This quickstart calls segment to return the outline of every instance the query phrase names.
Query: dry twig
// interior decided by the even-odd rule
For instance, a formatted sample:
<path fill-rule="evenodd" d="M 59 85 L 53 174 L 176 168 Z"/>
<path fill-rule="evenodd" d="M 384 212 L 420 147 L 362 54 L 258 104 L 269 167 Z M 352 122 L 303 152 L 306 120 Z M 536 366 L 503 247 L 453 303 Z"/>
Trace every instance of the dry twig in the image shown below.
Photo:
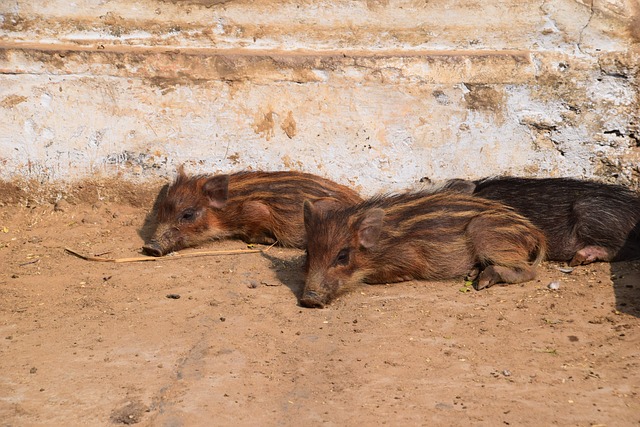
<path fill-rule="evenodd" d="M 267 249 L 250 249 L 228 250 L 206 251 L 186 253 L 176 253 L 170 256 L 156 257 L 147 256 L 126 258 L 100 258 L 100 257 L 84 255 L 76 251 L 69 248 L 65 248 L 65 251 L 82 259 L 89 261 L 107 262 L 116 263 L 138 262 L 155 261 L 161 261 L 173 259 L 193 257 L 203 256 L 222 255 L 245 254 L 266 252 L 274 245 L 270 245 Z"/>

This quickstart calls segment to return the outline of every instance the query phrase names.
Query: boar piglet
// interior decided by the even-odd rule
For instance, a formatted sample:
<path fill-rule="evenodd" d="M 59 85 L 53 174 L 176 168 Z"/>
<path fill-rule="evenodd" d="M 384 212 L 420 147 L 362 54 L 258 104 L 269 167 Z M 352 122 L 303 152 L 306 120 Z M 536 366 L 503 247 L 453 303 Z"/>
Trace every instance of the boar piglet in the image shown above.
<path fill-rule="evenodd" d="M 438 280 L 468 276 L 478 290 L 500 282 L 515 283 L 531 280 L 535 277 L 535 267 L 544 256 L 545 242 L 543 234 L 527 220 L 502 204 L 465 194 L 444 191 L 437 193 L 420 192 L 377 197 L 356 205 L 341 207 L 330 201 L 322 200 L 304 203 L 304 221 L 308 239 L 305 286 L 300 304 L 309 307 L 322 307 L 334 298 L 361 283 L 385 283 L 416 279 Z"/>
<path fill-rule="evenodd" d="M 620 261 L 640 258 L 640 198 L 638 194 L 622 186 L 568 178 L 542 178 L 495 177 L 474 181 L 452 180 L 446 187 L 455 190 L 498 201 L 514 208 L 517 212 L 526 217 L 545 233 L 548 245 L 547 254 L 548 259 L 556 261 L 566 261 L 572 266 L 590 263 L 596 261 Z"/>
<path fill-rule="evenodd" d="M 305 231 L 303 221 L 303 201 L 329 197 L 337 203 L 354 204 L 362 200 L 356 192 L 347 187 L 311 174 L 295 172 L 276 172 L 248 171 L 225 175 L 205 175 L 187 176 L 180 167 L 176 180 L 168 189 L 165 197 L 159 204 L 157 211 L 157 228 L 152 238 L 142 249 L 149 255 L 160 256 L 179 249 L 196 245 L 214 239 L 239 238 L 248 243 L 270 244 L 275 242 L 288 247 L 305 248 Z"/>

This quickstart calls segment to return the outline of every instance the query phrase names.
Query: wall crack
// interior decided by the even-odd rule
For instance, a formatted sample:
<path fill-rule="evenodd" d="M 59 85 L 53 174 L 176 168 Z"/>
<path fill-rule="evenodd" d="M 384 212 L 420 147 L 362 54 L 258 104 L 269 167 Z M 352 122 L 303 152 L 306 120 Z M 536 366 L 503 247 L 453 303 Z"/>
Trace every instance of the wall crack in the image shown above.
<path fill-rule="evenodd" d="M 578 51 L 582 54 L 586 54 L 585 53 L 582 46 L 583 42 L 584 33 L 590 24 L 593 17 L 595 13 L 594 5 L 593 4 L 593 0 L 591 0 L 591 2 L 589 6 L 590 8 L 590 13 L 589 18 L 584 26 L 580 30 L 578 39 L 577 46 Z"/>

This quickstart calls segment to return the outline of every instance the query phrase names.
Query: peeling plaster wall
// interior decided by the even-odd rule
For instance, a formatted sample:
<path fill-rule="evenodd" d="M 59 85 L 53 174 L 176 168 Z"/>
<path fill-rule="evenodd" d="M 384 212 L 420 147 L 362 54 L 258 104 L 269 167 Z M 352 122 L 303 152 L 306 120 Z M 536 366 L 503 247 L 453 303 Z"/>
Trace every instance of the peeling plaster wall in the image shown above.
<path fill-rule="evenodd" d="M 316 173 L 356 187 L 365 193 L 407 187 L 426 175 L 433 180 L 503 174 L 588 177 L 638 186 L 640 182 L 640 5 L 637 0 L 545 0 L 536 2 L 509 0 L 356 1 L 112 0 L 45 1 L 7 0 L 0 2 L 0 180 L 25 179 L 49 183 L 105 176 L 148 181 L 173 175 L 176 165 L 184 163 L 191 172 L 224 172 L 245 169 L 294 169 Z"/>

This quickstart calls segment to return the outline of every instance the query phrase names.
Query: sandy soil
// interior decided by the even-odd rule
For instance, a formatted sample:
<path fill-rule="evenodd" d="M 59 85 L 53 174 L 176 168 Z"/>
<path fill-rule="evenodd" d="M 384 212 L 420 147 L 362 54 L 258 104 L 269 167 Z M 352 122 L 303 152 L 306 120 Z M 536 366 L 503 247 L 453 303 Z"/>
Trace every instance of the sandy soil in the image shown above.
<path fill-rule="evenodd" d="M 112 258 L 140 256 L 146 208 L 120 203 L 76 204 L 26 206 L 10 204 L 0 208 L 0 425 L 106 425 L 129 424 L 163 426 L 226 425 L 527 425 L 630 426 L 640 424 L 640 263 L 597 264 L 562 273 L 557 264 L 544 264 L 537 280 L 521 285 L 498 287 L 479 292 L 465 288 L 462 281 L 405 283 L 381 286 L 365 286 L 321 310 L 300 308 L 296 300 L 302 284 L 302 251 L 274 248 L 264 254 L 165 259 L 161 261 L 117 264 L 86 261 L 64 252 L 64 247 Z M 230 241 L 196 249 L 244 249 L 243 242 Z M 559 282 L 559 290 L 547 289 L 550 282 Z"/>

